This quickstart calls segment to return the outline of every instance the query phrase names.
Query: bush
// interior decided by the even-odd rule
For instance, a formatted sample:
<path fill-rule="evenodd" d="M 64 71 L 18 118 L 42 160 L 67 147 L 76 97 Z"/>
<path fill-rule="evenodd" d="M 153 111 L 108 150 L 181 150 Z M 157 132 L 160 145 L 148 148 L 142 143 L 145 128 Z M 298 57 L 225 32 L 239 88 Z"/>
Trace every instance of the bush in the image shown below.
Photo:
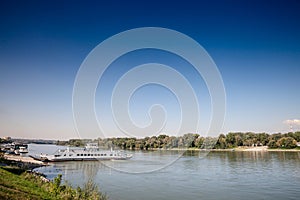
<path fill-rule="evenodd" d="M 106 200 L 107 198 L 106 194 L 101 193 L 99 189 L 96 184 L 92 181 L 90 180 L 85 184 L 83 188 L 78 187 L 77 189 L 73 189 L 70 185 L 61 185 L 61 181 L 62 175 L 60 174 L 55 178 L 51 188 L 53 193 L 54 191 L 54 195 L 59 199 L 82 200 L 80 199 L 91 200 L 97 200 L 95 199 L 102 200 Z"/>

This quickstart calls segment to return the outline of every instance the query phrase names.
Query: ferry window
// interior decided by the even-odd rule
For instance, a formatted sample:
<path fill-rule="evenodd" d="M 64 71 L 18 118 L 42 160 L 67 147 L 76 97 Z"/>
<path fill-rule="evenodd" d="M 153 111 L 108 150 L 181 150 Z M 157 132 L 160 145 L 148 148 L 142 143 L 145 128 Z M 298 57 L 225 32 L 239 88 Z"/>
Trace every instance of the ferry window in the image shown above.
<path fill-rule="evenodd" d="M 78 157 L 80 154 L 77 154 Z"/>
<path fill-rule="evenodd" d="M 91 156 L 94 156 L 92 153 Z"/>
<path fill-rule="evenodd" d="M 63 155 L 66 156 L 66 154 Z"/>
<path fill-rule="evenodd" d="M 113 154 L 110 154 L 110 156 L 113 156 Z"/>
<path fill-rule="evenodd" d="M 69 156 L 73 156 L 73 154 L 69 154 Z"/>
<path fill-rule="evenodd" d="M 87 155 L 90 156 L 90 154 Z"/>
<path fill-rule="evenodd" d="M 106 156 L 106 154 L 103 155 Z"/>
<path fill-rule="evenodd" d="M 80 155 L 83 156 L 83 154 Z"/>
<path fill-rule="evenodd" d="M 84 154 L 85 157 L 87 154 Z"/>
<path fill-rule="evenodd" d="M 103 156 L 103 154 L 100 155 Z"/>

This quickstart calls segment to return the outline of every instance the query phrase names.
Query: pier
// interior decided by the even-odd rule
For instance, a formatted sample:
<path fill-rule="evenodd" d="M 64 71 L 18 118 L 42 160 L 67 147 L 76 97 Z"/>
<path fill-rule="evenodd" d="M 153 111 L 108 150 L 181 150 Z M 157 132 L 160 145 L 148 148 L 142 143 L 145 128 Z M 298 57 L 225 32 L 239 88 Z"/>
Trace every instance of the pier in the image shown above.
<path fill-rule="evenodd" d="M 29 169 L 33 169 L 39 167 L 46 166 L 47 164 L 41 161 L 37 160 L 34 159 L 30 157 L 26 157 L 17 155 L 4 155 L 4 158 L 7 160 L 14 162 L 17 166 L 22 167 Z"/>

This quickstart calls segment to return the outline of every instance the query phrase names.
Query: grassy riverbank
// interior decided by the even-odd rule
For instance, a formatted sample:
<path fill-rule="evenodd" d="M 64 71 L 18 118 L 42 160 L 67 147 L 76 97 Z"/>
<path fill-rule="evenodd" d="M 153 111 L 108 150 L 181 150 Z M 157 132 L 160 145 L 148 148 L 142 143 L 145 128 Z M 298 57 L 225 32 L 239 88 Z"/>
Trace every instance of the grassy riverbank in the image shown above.
<path fill-rule="evenodd" d="M 41 180 L 38 180 L 38 178 L 32 178 L 34 177 L 30 175 L 26 173 L 25 173 L 18 175 L 20 171 L 20 169 L 9 167 L 1 167 L 0 170 L 0 199 L 55 199 L 55 196 L 49 192 L 48 192 L 46 188 L 40 186 L 43 184 Z"/>
<path fill-rule="evenodd" d="M 21 168 L 15 167 L 5 166 L 7 167 L 0 167 L 0 199 L 17 199 L 56 199 L 96 199 L 105 200 L 107 199 L 106 195 L 102 194 L 94 183 L 88 182 L 83 188 L 79 188 L 79 187 L 75 189 L 68 185 L 61 185 L 61 176 L 59 176 L 53 181 L 49 181 L 41 176 L 31 172 L 24 171 L 23 173 Z"/>
<path fill-rule="evenodd" d="M 10 160 L 5 158 L 3 155 L 0 155 L 0 199 L 8 200 L 29 199 L 71 199 L 88 199 L 95 200 L 93 199 L 106 200 L 107 196 L 99 191 L 98 187 L 91 181 L 86 183 L 83 188 L 79 187 L 75 189 L 69 185 L 65 185 L 61 184 L 62 180 L 61 181 L 62 176 L 60 175 L 52 181 L 49 180 L 40 174 L 35 173 L 31 171 L 33 168 L 41 166 L 39 163 L 23 162 L 21 158 L 17 160 L 10 157 L 9 156 Z"/>

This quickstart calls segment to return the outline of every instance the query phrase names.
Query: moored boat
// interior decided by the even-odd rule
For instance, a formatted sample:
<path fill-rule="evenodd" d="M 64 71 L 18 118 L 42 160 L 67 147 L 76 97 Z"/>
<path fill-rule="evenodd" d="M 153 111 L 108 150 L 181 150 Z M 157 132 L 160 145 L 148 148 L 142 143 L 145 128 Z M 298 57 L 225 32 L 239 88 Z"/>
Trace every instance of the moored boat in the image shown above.
<path fill-rule="evenodd" d="M 8 143 L 10 144 L 6 144 L 2 145 L 1 150 L 2 151 L 6 153 L 7 154 L 14 154 L 18 155 L 20 154 L 24 154 L 28 153 L 28 146 L 27 144 L 13 143 Z"/>
<path fill-rule="evenodd" d="M 24 154 L 28 153 L 28 149 L 24 146 L 20 146 L 19 148 L 19 152 L 20 154 Z"/>
<path fill-rule="evenodd" d="M 54 154 L 50 155 L 46 154 L 41 154 L 39 158 L 43 161 L 55 162 L 62 161 L 75 161 L 96 160 L 126 160 L 131 158 L 133 154 L 126 154 L 126 153 L 122 151 L 110 150 L 100 150 L 97 144 L 95 143 L 90 143 L 84 148 L 71 148 L 61 149 L 57 150 Z"/>

